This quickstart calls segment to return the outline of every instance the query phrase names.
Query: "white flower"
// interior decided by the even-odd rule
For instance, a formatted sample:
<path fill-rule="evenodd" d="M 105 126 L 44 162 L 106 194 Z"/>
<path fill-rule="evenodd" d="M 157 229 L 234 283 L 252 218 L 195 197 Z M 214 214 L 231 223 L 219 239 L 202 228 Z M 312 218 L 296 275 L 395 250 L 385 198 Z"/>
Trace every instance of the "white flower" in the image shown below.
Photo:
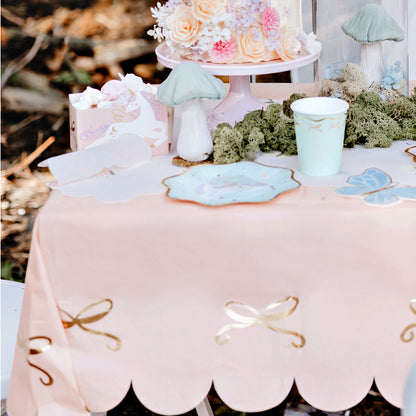
<path fill-rule="evenodd" d="M 160 42 L 165 38 L 164 32 L 162 28 L 157 26 L 154 26 L 153 29 L 148 30 L 147 34 Z"/>
<path fill-rule="evenodd" d="M 96 105 L 103 100 L 103 95 L 101 91 L 90 87 L 87 87 L 87 88 L 82 94 L 78 102 L 74 103 L 74 107 L 78 109 L 85 109 L 90 108 L 94 105 Z"/>
<path fill-rule="evenodd" d="M 142 78 L 133 74 L 128 74 L 124 77 L 122 74 L 118 74 L 121 80 L 133 94 L 137 94 L 142 91 L 144 91 L 150 93 L 155 96 L 156 94 L 156 87 L 150 84 L 145 84 L 142 79 Z"/>
<path fill-rule="evenodd" d="M 303 33 L 298 36 L 298 39 L 302 46 L 301 49 L 301 53 L 304 54 L 314 54 L 318 53 L 321 49 L 321 43 L 316 40 L 317 36 L 312 32 L 307 35 L 304 31 Z"/>
<path fill-rule="evenodd" d="M 151 8 L 152 17 L 153 16 L 156 20 L 157 24 L 162 27 L 165 26 L 165 22 L 167 17 L 172 14 L 172 10 L 171 10 L 165 5 L 162 6 L 160 2 L 158 2 L 156 6 L 157 7 Z"/>

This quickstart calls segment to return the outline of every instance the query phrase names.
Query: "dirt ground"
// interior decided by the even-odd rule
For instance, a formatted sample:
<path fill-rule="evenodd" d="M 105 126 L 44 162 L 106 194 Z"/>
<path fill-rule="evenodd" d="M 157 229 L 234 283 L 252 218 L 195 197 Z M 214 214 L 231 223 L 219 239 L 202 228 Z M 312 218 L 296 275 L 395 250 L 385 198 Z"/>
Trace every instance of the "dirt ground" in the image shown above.
<path fill-rule="evenodd" d="M 21 3 L 14 0 L 3 0 L 1 10 L 2 82 L 2 116 L 1 139 L 2 161 L 1 188 L 1 278 L 23 282 L 29 254 L 32 229 L 37 213 L 47 200 L 50 191 L 46 183 L 54 179 L 48 171 L 37 166 L 40 161 L 69 151 L 68 94 L 83 91 L 87 85 L 99 88 L 107 81 L 116 77 L 118 72 L 127 73 L 133 72 L 147 82 L 158 84 L 165 79 L 169 71 L 158 64 L 154 52 L 155 42 L 145 35 L 153 23 L 149 8 L 155 5 L 156 0 L 30 0 Z M 349 411 L 338 413 L 353 416 L 399 416 L 399 410 L 386 402 L 374 387 L 362 403 Z M 295 415 L 325 415 L 309 406 L 302 399 L 294 387 L 286 400 L 279 406 L 267 412 L 261 412 L 259 416 L 277 416 L 290 414 Z M 151 413 L 140 404 L 131 390 L 121 404 L 109 412 L 109 416 L 134 416 Z M 228 408 L 212 390 L 209 397 L 216 416 L 239 414 Z M 259 78 L 260 82 L 289 82 L 288 74 Z"/>

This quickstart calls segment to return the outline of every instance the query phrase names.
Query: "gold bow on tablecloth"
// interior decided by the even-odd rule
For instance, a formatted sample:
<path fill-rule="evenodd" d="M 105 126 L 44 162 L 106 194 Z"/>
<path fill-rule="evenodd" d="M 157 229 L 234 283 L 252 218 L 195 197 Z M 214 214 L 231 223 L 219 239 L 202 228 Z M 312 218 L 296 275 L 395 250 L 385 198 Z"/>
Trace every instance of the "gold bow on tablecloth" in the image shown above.
<path fill-rule="evenodd" d="M 292 342 L 291 344 L 296 348 L 303 348 L 306 342 L 304 336 L 297 332 L 286 329 L 279 328 L 274 325 L 275 322 L 285 319 L 295 311 L 299 302 L 299 298 L 290 296 L 273 303 L 266 308 L 261 312 L 250 306 L 238 301 L 230 301 L 225 304 L 225 312 L 230 318 L 237 322 L 226 325 L 218 331 L 215 338 L 217 343 L 220 345 L 226 344 L 231 338 L 228 332 L 234 329 L 239 329 L 252 327 L 263 324 L 268 328 L 276 332 L 293 336 L 299 339 L 299 343 Z M 296 302 L 291 308 L 277 313 L 271 313 L 282 305 L 292 301 Z M 250 314 L 251 315 L 244 315 L 233 308 L 237 306 Z"/>
<path fill-rule="evenodd" d="M 65 328 L 68 329 L 74 326 L 77 326 L 86 332 L 91 333 L 95 335 L 104 336 L 109 338 L 115 341 L 115 346 L 113 346 L 106 344 L 107 348 L 111 350 L 116 351 L 120 349 L 122 344 L 120 338 L 106 332 L 94 330 L 86 327 L 85 325 L 93 323 L 98 321 L 105 317 L 109 313 L 113 307 L 113 303 L 111 299 L 104 299 L 94 303 L 84 308 L 74 317 L 70 314 L 64 310 L 60 309 L 61 312 L 68 316 L 71 320 L 61 320 Z M 102 304 L 106 303 L 109 305 L 107 310 L 103 312 L 88 316 L 82 317 L 86 312 L 98 305 Z"/>
<path fill-rule="evenodd" d="M 416 328 L 416 323 L 412 323 L 414 324 L 409 324 L 402 332 L 400 336 L 400 338 L 403 342 L 407 343 L 412 341 L 415 337 L 415 335 L 413 331 L 412 330 Z M 411 301 L 409 306 L 414 315 L 416 315 L 416 299 L 411 300 Z"/>
<path fill-rule="evenodd" d="M 40 376 L 39 380 L 46 386 L 49 386 L 53 384 L 53 379 L 49 373 L 40 367 L 34 364 L 29 360 L 30 356 L 35 355 L 41 354 L 45 352 L 51 348 L 52 344 L 51 338 L 44 336 L 35 336 L 24 339 L 20 334 L 17 340 L 17 345 L 23 350 L 26 357 L 26 360 L 29 365 L 44 374 L 47 378 L 46 380 Z M 36 340 L 40 340 L 47 341 L 43 345 L 31 348 L 31 342 Z"/>

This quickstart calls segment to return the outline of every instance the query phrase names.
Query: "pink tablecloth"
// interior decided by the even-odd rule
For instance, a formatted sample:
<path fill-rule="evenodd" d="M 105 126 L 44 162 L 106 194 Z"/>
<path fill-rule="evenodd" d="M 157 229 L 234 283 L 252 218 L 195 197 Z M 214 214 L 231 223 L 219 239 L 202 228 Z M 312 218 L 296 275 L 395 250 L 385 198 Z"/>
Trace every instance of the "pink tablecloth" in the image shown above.
<path fill-rule="evenodd" d="M 416 201 L 405 201 L 390 208 L 365 205 L 361 199 L 344 197 L 335 193 L 335 186 L 312 185 L 306 184 L 267 203 L 213 208 L 170 200 L 164 194 L 142 195 L 129 202 L 106 204 L 91 198 L 69 198 L 56 191 L 42 210 L 35 225 L 17 347 L 7 406 L 13 416 L 75 416 L 111 409 L 122 400 L 132 382 L 136 395 L 146 407 L 159 414 L 177 414 L 190 410 L 203 400 L 213 382 L 219 395 L 232 408 L 251 412 L 272 408 L 284 400 L 295 381 L 302 396 L 315 407 L 329 411 L 349 408 L 362 400 L 375 380 L 383 396 L 394 405 L 401 406 L 403 388 L 408 369 L 416 358 L 416 339 L 412 339 L 416 324 L 416 292 L 414 239 L 416 234 Z M 411 178 L 407 185 L 416 185 L 415 168 L 411 158 L 403 153 L 395 168 Z M 377 160 L 369 158 L 368 167 L 376 166 Z"/>

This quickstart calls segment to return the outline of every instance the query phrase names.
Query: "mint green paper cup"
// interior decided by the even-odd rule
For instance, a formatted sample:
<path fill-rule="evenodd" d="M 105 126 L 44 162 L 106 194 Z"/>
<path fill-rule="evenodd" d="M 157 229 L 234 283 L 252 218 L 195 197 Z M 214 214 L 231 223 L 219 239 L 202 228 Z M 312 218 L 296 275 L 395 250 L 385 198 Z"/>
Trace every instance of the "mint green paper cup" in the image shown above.
<path fill-rule="evenodd" d="M 295 128 L 298 156 L 299 170 L 305 174 L 315 176 L 327 176 L 337 174 L 341 168 L 346 116 L 349 105 L 346 101 L 337 98 L 321 97 L 312 97 L 294 101 L 291 105 L 294 115 Z"/>

